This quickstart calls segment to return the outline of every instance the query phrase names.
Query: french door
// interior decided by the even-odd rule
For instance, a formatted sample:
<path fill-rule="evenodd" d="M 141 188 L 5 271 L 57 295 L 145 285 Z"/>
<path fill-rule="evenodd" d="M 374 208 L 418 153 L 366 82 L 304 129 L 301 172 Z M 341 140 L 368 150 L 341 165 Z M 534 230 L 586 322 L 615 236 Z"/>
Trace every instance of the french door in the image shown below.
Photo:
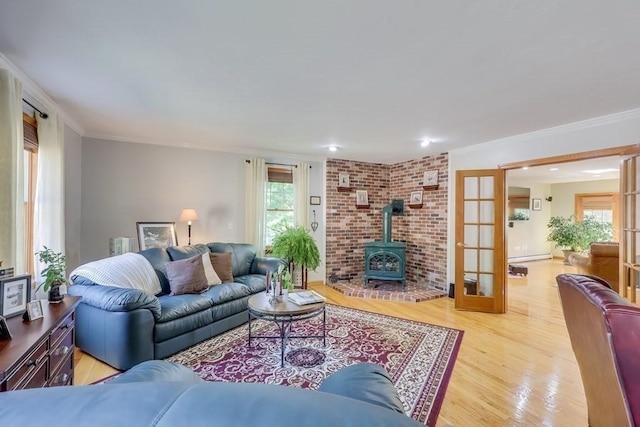
<path fill-rule="evenodd" d="M 620 243 L 620 263 L 619 272 L 620 294 L 633 303 L 637 303 L 637 289 L 640 285 L 640 157 L 637 153 L 636 154 L 623 158 L 620 179 L 620 195 L 622 203 Z"/>
<path fill-rule="evenodd" d="M 505 247 L 505 169 L 493 169 L 491 170 L 461 170 L 456 172 L 455 271 L 455 307 L 459 309 L 503 314 L 506 310 L 506 270 Z"/>

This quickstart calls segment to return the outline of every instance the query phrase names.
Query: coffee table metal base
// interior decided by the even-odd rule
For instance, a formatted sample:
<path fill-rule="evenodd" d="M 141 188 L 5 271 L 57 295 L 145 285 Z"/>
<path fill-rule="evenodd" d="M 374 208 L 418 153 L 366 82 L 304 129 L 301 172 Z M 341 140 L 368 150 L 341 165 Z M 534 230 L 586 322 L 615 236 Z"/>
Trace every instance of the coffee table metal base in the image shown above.
<path fill-rule="evenodd" d="M 276 339 L 281 339 L 281 367 L 284 367 L 284 356 L 287 340 L 295 338 L 307 339 L 312 338 L 322 338 L 323 342 L 323 347 L 326 347 L 326 315 L 325 306 L 323 305 L 316 309 L 307 313 L 301 314 L 265 314 L 253 311 L 249 307 L 248 314 L 248 326 L 249 330 L 248 339 L 248 347 L 251 347 L 251 340 L 259 338 Z M 322 314 L 322 335 L 296 335 L 292 334 L 292 326 L 294 322 L 309 319 L 317 316 Z M 279 331 L 279 335 L 264 335 L 252 336 L 252 324 L 253 319 L 271 321 L 277 325 Z"/>

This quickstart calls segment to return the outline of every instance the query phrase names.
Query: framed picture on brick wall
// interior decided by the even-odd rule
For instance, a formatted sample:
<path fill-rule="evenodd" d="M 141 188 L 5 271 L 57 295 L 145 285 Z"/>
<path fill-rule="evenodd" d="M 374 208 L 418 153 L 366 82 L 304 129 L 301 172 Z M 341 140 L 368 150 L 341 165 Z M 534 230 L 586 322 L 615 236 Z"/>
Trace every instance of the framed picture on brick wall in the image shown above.
<path fill-rule="evenodd" d="M 368 206 L 369 202 L 367 190 L 357 190 L 356 193 L 356 205 L 359 206 Z"/>

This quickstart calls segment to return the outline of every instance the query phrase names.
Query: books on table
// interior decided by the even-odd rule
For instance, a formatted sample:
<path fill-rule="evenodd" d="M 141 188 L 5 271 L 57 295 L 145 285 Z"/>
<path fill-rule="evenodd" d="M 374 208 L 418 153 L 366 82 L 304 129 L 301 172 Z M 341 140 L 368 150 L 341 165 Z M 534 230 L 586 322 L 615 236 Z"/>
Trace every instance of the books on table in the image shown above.
<path fill-rule="evenodd" d="M 288 300 L 298 305 L 304 305 L 317 303 L 324 302 L 325 298 L 321 295 L 314 291 L 299 291 L 295 292 L 290 292 L 288 296 Z"/>

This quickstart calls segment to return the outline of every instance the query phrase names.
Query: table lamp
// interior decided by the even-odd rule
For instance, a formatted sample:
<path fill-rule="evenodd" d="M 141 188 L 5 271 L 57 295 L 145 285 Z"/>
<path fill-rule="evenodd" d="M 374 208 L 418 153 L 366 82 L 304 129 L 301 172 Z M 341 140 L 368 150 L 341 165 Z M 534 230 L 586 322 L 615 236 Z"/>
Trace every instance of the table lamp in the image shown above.
<path fill-rule="evenodd" d="M 180 220 L 182 222 L 187 221 L 188 225 L 188 243 L 190 246 L 191 242 L 190 240 L 191 236 L 191 222 L 199 219 L 195 209 L 189 208 L 185 209 L 183 209 L 181 213 Z"/>

